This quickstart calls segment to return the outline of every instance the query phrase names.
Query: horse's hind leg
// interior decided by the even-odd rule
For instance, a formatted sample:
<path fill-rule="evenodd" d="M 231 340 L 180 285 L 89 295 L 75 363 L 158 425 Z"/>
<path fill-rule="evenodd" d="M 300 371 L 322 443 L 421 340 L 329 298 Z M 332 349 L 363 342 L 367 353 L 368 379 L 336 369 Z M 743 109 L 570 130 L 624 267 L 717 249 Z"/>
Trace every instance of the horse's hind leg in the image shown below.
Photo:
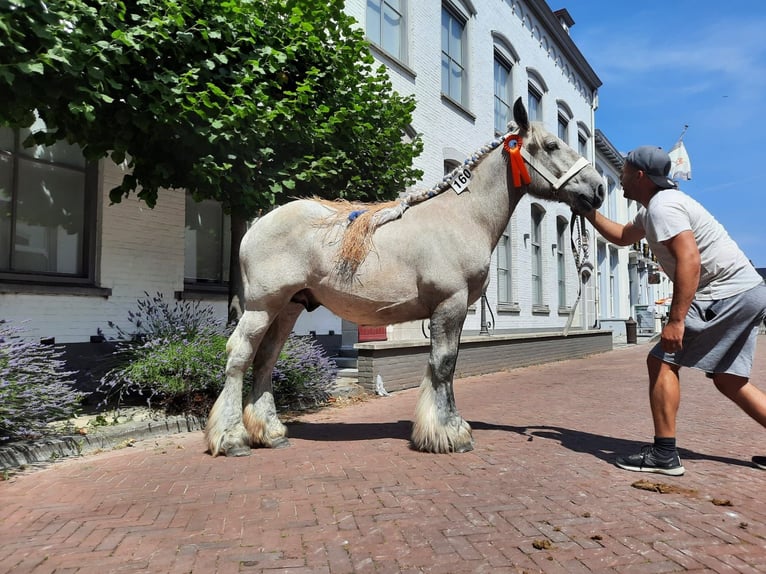
<path fill-rule="evenodd" d="M 241 456 L 249 454 L 249 435 L 243 423 L 242 398 L 242 388 L 244 374 L 251 364 L 257 348 L 271 320 L 267 312 L 245 311 L 227 343 L 226 382 L 211 410 L 205 430 L 205 436 L 210 453 L 214 456 L 225 454 L 229 456 Z"/>
<path fill-rule="evenodd" d="M 300 304 L 290 303 L 273 321 L 257 350 L 253 365 L 253 386 L 244 409 L 243 421 L 250 438 L 250 445 L 277 448 L 289 445 L 286 428 L 277 415 L 272 386 L 272 371 L 281 350 L 303 308 Z"/>
<path fill-rule="evenodd" d="M 412 434 L 413 447 L 421 451 L 440 453 L 453 452 L 465 452 L 473 449 L 473 441 L 470 425 L 460 416 L 455 403 L 453 387 L 453 378 L 458 354 L 461 329 L 467 310 L 464 296 L 456 296 L 440 304 L 432 316 L 430 329 L 431 349 L 426 375 L 421 385 Z"/>

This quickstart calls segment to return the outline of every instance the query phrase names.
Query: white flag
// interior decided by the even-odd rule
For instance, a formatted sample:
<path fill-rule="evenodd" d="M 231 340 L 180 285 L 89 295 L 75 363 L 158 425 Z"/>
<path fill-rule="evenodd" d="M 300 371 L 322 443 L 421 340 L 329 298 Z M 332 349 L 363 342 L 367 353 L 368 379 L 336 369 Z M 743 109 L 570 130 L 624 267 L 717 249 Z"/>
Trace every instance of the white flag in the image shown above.
<path fill-rule="evenodd" d="M 671 161 L 671 167 L 669 175 L 670 178 L 676 180 L 691 180 L 691 168 L 690 159 L 682 140 L 680 138 L 670 151 L 669 154 Z"/>

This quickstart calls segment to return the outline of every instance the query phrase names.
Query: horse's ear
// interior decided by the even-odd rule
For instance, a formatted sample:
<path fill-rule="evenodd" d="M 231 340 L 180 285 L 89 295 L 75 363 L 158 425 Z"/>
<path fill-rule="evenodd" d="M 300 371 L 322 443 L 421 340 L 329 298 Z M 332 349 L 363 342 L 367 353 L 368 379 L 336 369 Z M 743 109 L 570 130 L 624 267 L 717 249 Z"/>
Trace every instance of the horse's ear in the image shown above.
<path fill-rule="evenodd" d="M 513 108 L 513 113 L 514 121 L 519 125 L 520 129 L 526 131 L 529 127 L 529 121 L 527 111 L 520 96 L 515 102 Z"/>

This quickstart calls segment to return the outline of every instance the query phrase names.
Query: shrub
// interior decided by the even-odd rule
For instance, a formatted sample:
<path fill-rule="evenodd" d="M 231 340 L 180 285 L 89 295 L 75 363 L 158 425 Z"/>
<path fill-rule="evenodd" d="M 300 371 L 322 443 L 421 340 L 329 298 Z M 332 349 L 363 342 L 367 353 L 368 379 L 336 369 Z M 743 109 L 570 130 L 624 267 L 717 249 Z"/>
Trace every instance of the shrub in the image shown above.
<path fill-rule="evenodd" d="M 73 389 L 72 372 L 65 370 L 61 349 L 24 338 L 24 330 L 20 327 L 11 325 L 8 321 L 0 320 L 0 441 L 37 438 L 49 433 L 49 423 L 66 419 L 75 414 L 84 395 Z"/>
<path fill-rule="evenodd" d="M 197 302 L 176 302 L 172 307 L 158 294 L 150 299 L 139 300 L 136 311 L 129 312 L 128 319 L 133 326 L 132 330 L 126 331 L 113 324 L 108 324 L 124 339 L 130 339 L 119 346 L 117 352 L 122 358 L 122 365 L 109 371 L 101 380 L 99 391 L 107 393 L 107 400 L 114 398 L 119 402 L 138 396 L 149 405 L 162 408 L 168 412 L 206 415 L 225 382 L 226 344 L 229 334 L 221 322 L 215 321 L 212 307 L 201 305 Z M 329 389 L 337 373 L 334 363 L 325 355 L 323 350 L 312 339 L 290 335 L 274 369 L 273 381 L 277 405 L 281 408 L 298 408 L 317 405 L 326 401 Z M 251 386 L 253 376 L 248 371 L 243 388 L 243 392 Z"/>
<path fill-rule="evenodd" d="M 275 365 L 272 376 L 272 384 L 274 388 L 274 396 L 277 407 L 286 408 L 312 407 L 325 402 L 329 396 L 329 390 L 337 377 L 337 368 L 334 362 L 326 356 L 323 348 L 310 337 L 306 336 L 297 336 L 291 334 L 285 344 Z"/>

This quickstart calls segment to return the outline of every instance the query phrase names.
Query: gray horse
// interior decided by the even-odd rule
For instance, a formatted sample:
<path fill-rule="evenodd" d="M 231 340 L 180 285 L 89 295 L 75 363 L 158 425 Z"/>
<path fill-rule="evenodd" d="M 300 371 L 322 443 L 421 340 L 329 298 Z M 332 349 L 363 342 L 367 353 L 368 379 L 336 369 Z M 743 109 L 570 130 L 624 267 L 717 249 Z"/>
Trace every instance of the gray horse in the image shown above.
<path fill-rule="evenodd" d="M 276 415 L 271 378 L 273 366 L 301 311 L 323 305 L 340 317 L 362 325 L 383 325 L 430 318 L 430 356 L 420 391 L 411 438 L 414 449 L 430 452 L 463 452 L 473 449 L 472 429 L 457 411 L 453 390 L 453 378 L 463 323 L 470 305 L 479 298 L 487 284 L 492 253 L 523 193 L 566 203 L 576 211 L 587 211 L 602 204 L 604 192 L 601 177 L 587 161 L 540 125 L 530 123 L 520 98 L 515 104 L 511 137 L 501 145 L 493 144 L 470 162 L 472 169 L 459 168 L 454 174 L 469 183 L 463 192 L 428 193 L 428 201 L 402 206 L 390 222 L 374 224 L 368 251 L 349 267 L 341 254 L 344 238 L 360 222 L 346 216 L 349 206 L 313 200 L 297 200 L 280 207 L 258 220 L 245 235 L 240 248 L 240 261 L 245 287 L 245 310 L 227 344 L 226 382 L 210 413 L 205 433 L 210 454 L 236 456 L 249 454 L 251 446 L 276 447 L 287 446 L 286 428 Z M 243 412 L 242 395 L 243 375 L 252 363 L 254 382 Z"/>

